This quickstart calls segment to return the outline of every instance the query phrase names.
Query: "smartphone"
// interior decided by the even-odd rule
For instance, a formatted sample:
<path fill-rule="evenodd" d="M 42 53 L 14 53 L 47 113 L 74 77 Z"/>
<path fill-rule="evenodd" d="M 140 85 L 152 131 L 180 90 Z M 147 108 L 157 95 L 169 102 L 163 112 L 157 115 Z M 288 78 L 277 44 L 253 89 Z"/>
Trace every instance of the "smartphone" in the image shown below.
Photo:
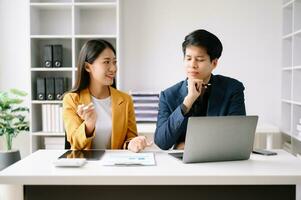
<path fill-rule="evenodd" d="M 275 152 L 263 149 L 255 149 L 251 152 L 253 153 L 263 155 L 269 156 L 273 155 L 277 155 L 277 153 Z"/>

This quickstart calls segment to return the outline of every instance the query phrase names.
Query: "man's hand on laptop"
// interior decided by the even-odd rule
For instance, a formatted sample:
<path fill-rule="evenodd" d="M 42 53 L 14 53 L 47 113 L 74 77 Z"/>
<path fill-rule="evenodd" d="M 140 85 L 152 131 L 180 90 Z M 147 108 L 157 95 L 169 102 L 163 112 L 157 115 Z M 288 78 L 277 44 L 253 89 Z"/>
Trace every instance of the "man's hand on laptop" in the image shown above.
<path fill-rule="evenodd" d="M 184 150 L 185 142 L 180 142 L 182 143 L 177 144 L 176 149 L 179 150 Z"/>

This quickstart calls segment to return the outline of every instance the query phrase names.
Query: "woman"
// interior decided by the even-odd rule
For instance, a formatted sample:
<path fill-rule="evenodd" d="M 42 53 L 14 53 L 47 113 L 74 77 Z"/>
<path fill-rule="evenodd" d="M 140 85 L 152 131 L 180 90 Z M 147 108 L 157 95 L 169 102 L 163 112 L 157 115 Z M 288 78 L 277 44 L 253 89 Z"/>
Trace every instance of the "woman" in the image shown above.
<path fill-rule="evenodd" d="M 90 40 L 84 44 L 79 55 L 77 77 L 74 88 L 64 96 L 63 103 L 63 117 L 68 141 L 71 143 L 71 149 L 128 149 L 134 152 L 138 152 L 144 149 L 148 144 L 145 137 L 141 136 L 137 136 L 137 132 L 134 109 L 132 100 L 130 96 L 122 92 L 111 87 L 114 81 L 117 69 L 116 64 L 116 53 L 114 47 L 108 42 L 104 40 Z"/>

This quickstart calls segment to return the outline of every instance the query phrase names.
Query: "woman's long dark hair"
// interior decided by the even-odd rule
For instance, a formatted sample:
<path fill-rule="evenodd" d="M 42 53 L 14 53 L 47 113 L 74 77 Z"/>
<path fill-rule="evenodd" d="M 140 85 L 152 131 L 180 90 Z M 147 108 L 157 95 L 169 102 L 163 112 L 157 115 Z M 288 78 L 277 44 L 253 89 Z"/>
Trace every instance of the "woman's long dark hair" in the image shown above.
<path fill-rule="evenodd" d="M 88 72 L 87 72 L 85 68 L 86 62 L 90 64 L 92 64 L 103 51 L 107 48 L 111 49 L 114 53 L 116 56 L 116 52 L 113 46 L 113 45 L 106 41 L 101 39 L 97 39 L 99 40 L 90 40 L 85 43 L 81 49 L 78 60 L 77 69 L 77 75 L 76 79 L 75 84 L 71 90 L 68 92 L 74 92 L 78 93 L 82 90 L 88 87 L 90 82 L 90 76 Z M 112 85 L 112 87 L 115 87 L 115 78 Z"/>

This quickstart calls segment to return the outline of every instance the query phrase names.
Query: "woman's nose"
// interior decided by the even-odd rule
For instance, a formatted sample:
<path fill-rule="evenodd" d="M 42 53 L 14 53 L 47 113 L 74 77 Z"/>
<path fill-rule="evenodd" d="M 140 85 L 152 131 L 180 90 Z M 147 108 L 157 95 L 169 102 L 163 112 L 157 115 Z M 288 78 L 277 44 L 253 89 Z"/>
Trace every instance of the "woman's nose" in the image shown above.
<path fill-rule="evenodd" d="M 117 66 L 116 65 L 112 63 L 110 66 L 109 71 L 110 69 L 110 71 L 115 73 L 117 70 Z"/>

